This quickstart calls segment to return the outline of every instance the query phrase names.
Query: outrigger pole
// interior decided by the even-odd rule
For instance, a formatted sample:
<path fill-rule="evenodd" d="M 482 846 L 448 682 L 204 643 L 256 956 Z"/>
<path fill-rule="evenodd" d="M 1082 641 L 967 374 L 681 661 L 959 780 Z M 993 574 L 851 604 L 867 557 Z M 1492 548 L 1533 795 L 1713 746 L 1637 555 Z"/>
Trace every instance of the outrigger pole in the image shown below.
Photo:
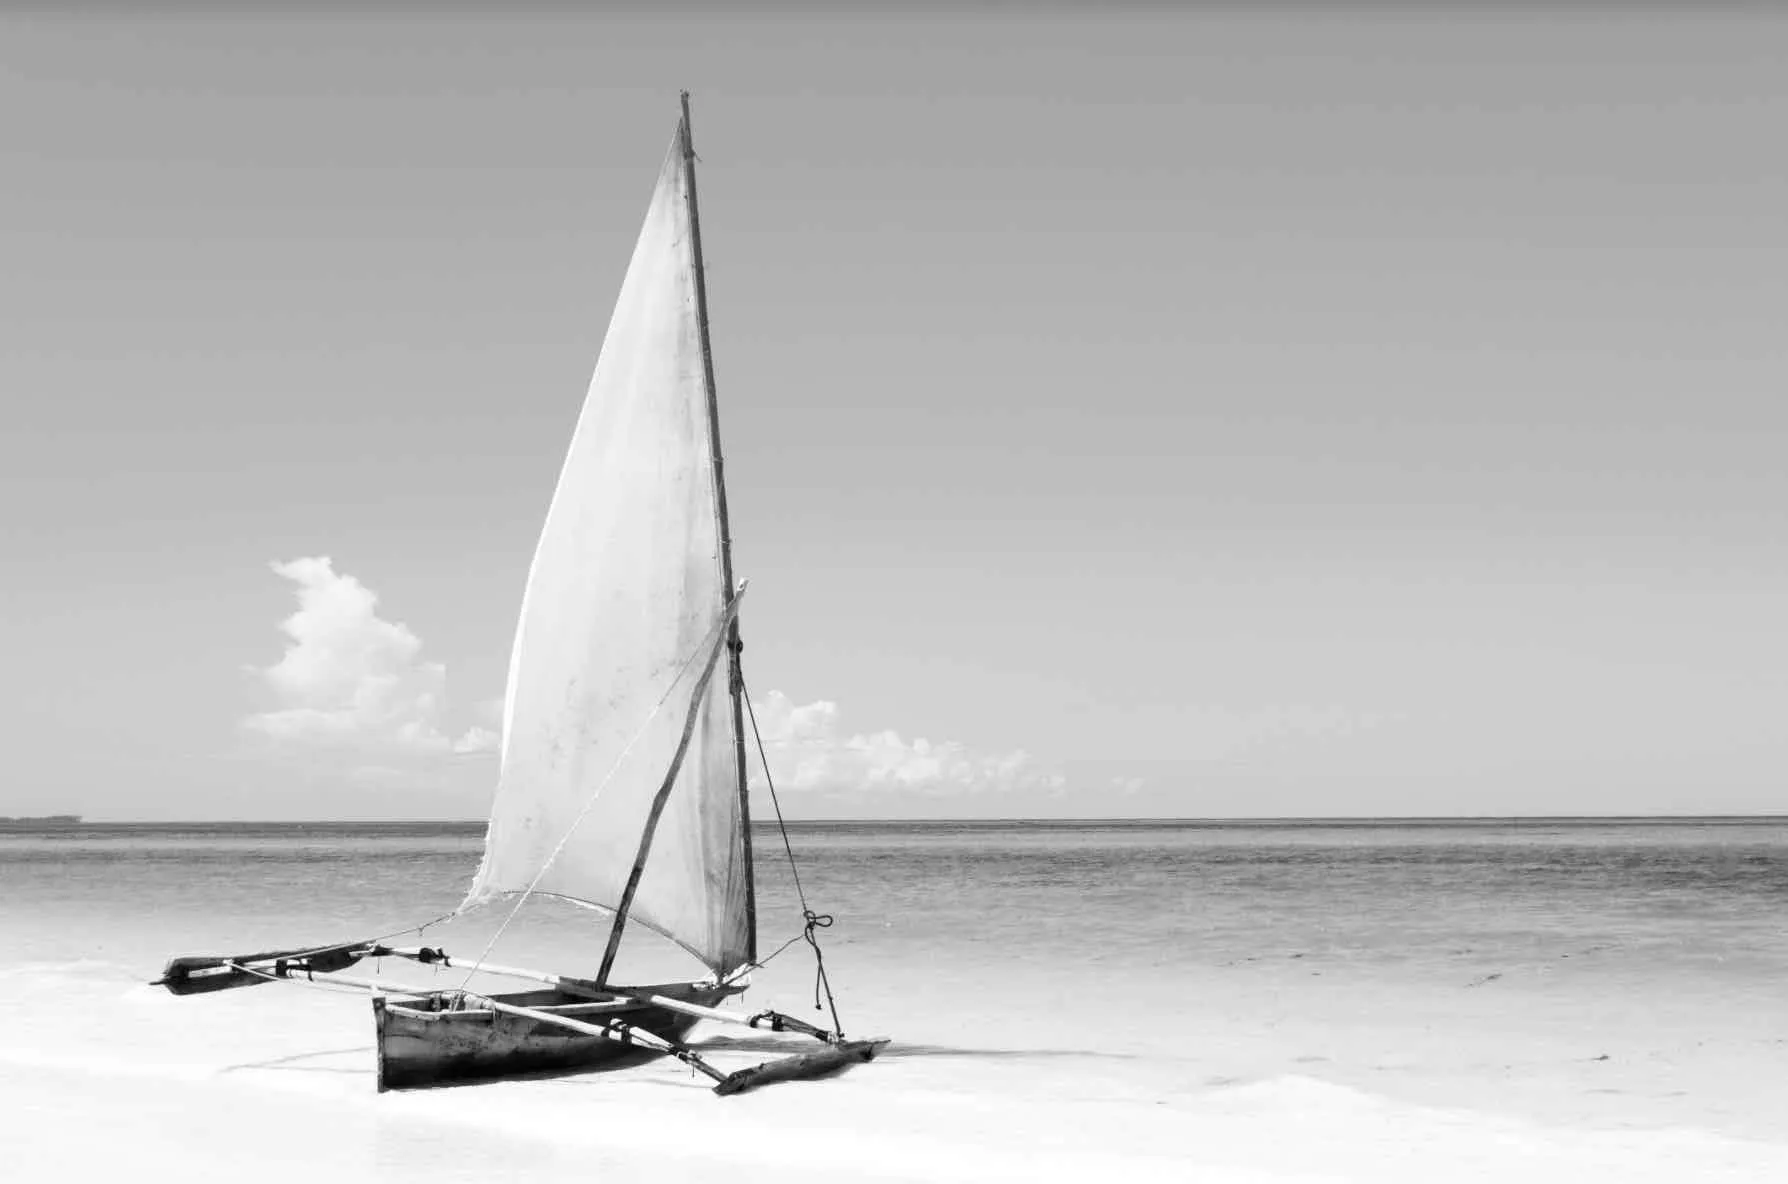
<path fill-rule="evenodd" d="M 414 989 L 378 980 L 352 978 L 336 972 L 367 958 L 395 957 L 425 965 L 455 967 L 447 952 L 433 947 L 395 948 L 370 941 L 316 950 L 294 950 L 230 957 L 183 957 L 170 960 L 162 978 L 152 982 L 178 995 L 205 993 L 279 981 L 313 981 L 418 997 L 435 993 L 439 988 Z M 774 1032 L 797 1032 L 831 1044 L 842 1043 L 837 1033 L 770 1009 L 748 1014 L 700 1005 L 649 991 L 607 987 L 596 981 L 525 968 L 481 962 L 464 968 L 481 973 L 542 983 L 565 994 L 599 1003 L 613 1003 L 617 1008 L 643 1004 L 703 1019 Z"/>
<path fill-rule="evenodd" d="M 714 1092 L 724 1097 L 769 1083 L 823 1075 L 855 1061 L 869 1061 L 886 1042 L 850 1041 L 806 1053 L 777 1059 L 728 1073 L 714 1067 L 687 1046 L 658 1036 L 618 1019 L 596 1025 L 538 1010 L 506 1004 L 482 998 L 476 1002 L 500 1012 L 553 1024 L 587 1035 L 599 1036 L 673 1056 L 715 1081 Z"/>
<path fill-rule="evenodd" d="M 612 991 L 585 980 L 508 966 L 478 965 L 472 969 L 503 976 L 531 979 L 553 985 L 563 993 L 591 999 L 585 1013 L 638 1010 L 641 1005 L 754 1028 L 801 1032 L 827 1043 L 827 1048 L 778 1058 L 729 1073 L 713 1066 L 690 1046 L 651 1033 L 620 1018 L 594 1023 L 540 1009 L 509 1004 L 471 992 L 459 992 L 461 1006 L 511 1015 L 672 1056 L 714 1081 L 716 1094 L 731 1095 L 765 1084 L 824 1075 L 851 1063 L 872 1060 L 888 1041 L 884 1039 L 844 1041 L 831 1032 L 770 1010 L 749 1017 L 648 992 Z M 399 949 L 369 943 L 317 951 L 281 951 L 234 958 L 176 958 L 156 983 L 177 994 L 201 993 L 264 982 L 295 982 L 362 990 L 375 994 L 375 1008 L 385 1008 L 384 994 L 421 998 L 440 993 L 435 988 L 410 988 L 381 980 L 342 975 L 334 970 L 368 957 L 399 957 L 425 964 L 452 965 L 446 953 L 433 948 Z"/>

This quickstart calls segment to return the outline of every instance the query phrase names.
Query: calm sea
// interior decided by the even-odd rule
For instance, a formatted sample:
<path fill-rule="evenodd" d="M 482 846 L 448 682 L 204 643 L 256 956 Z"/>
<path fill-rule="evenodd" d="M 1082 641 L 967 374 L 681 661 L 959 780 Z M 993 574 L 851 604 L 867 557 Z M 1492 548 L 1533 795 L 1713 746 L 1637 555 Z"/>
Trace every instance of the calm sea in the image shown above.
<path fill-rule="evenodd" d="M 1182 974 L 1291 954 L 1340 970 L 1383 965 L 1422 974 L 1480 963 L 1506 972 L 1567 955 L 1643 952 L 1656 972 L 1737 977 L 1788 973 L 1788 818 L 1648 819 L 816 823 L 790 827 L 804 885 L 815 908 L 836 915 L 833 943 L 872 945 L 878 960 L 981 960 L 994 955 L 1015 971 L 1057 968 L 1066 962 Z M 91 948 L 91 939 L 186 933 L 192 942 L 238 935 L 250 941 L 346 936 L 425 920 L 455 907 L 481 855 L 483 823 L 207 823 L 199 824 L 87 824 L 74 829 L 0 834 L 0 895 L 9 957 L 45 960 Z M 774 829 L 760 828 L 755 840 L 766 951 L 800 928 L 785 857 Z"/>
<path fill-rule="evenodd" d="M 894 1034 L 912 1055 L 1087 1054 L 1124 1058 L 1126 1089 L 1171 1091 L 1295 1071 L 1377 1091 L 1605 1123 L 1677 1121 L 1756 1134 L 1788 1111 L 1784 1088 L 1729 1084 L 1788 1074 L 1788 818 L 1724 819 L 806 824 L 790 829 L 810 904 L 837 919 L 822 935 L 847 1029 Z M 0 834 L 0 970 L 95 971 L 140 984 L 172 953 L 237 952 L 379 935 L 451 911 L 481 855 L 482 824 L 91 824 L 64 831 Z M 599 953 L 603 927 L 590 913 L 546 902 L 523 913 L 492 956 L 503 962 L 587 974 Z M 763 952 L 800 933 L 800 917 L 778 836 L 757 833 Z M 812 1009 L 812 959 L 798 942 L 760 974 L 751 1001 Z M 496 921 L 487 915 L 431 928 L 424 939 L 466 959 L 480 952 Z M 644 948 L 628 953 L 643 976 L 672 954 Z"/>

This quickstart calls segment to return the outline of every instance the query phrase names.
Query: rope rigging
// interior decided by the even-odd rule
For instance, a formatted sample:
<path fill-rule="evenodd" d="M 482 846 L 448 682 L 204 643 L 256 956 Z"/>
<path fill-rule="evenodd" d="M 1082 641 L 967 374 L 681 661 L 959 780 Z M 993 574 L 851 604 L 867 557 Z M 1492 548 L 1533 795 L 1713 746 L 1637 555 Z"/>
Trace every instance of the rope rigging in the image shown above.
<path fill-rule="evenodd" d="M 834 1034 L 842 1040 L 844 1035 L 816 931 L 833 926 L 834 916 L 815 912 L 808 903 L 775 787 L 762 736 L 749 695 L 741 693 L 751 724 L 754 738 L 802 913 L 804 925 L 802 933 L 788 940 L 770 955 L 754 964 L 761 967 L 799 940 L 804 940 L 812 949 L 815 961 L 814 1010 L 820 1010 L 822 993 L 831 1017 Z M 743 677 L 740 673 L 740 690 L 744 690 Z"/>

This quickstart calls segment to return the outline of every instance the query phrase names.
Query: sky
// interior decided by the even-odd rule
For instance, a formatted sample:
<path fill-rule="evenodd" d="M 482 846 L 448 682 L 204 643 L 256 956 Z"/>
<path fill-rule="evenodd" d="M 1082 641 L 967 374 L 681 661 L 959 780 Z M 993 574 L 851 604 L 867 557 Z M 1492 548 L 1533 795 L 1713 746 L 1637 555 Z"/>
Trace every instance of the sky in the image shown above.
<path fill-rule="evenodd" d="M 985 6 L 517 8 L 499 20 L 460 6 L 7 8 L 0 15 L 0 453 L 0 815 L 70 811 L 101 819 L 481 818 L 489 804 L 503 679 L 526 567 L 661 156 L 691 89 L 736 564 L 753 585 L 744 618 L 747 677 L 793 817 L 1265 816 L 1754 813 L 1788 811 L 1788 337 L 1787 19 L 1754 8 L 1301 6 Z"/>

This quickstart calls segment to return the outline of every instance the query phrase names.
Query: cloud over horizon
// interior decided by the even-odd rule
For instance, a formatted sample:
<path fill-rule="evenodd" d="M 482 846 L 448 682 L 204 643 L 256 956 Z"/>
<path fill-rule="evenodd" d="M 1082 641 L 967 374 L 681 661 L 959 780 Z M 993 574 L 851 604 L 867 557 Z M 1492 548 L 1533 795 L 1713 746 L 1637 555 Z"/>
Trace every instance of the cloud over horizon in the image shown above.
<path fill-rule="evenodd" d="M 299 608 L 278 625 L 287 642 L 279 661 L 252 670 L 276 704 L 241 721 L 246 730 L 279 744 L 311 746 L 352 756 L 349 780 L 371 787 L 411 786 L 429 760 L 497 751 L 503 699 L 482 699 L 471 711 L 476 721 L 462 731 L 447 727 L 446 665 L 423 658 L 423 642 L 408 626 L 379 616 L 379 596 L 354 576 L 336 570 L 329 556 L 314 556 L 270 564 L 271 571 L 294 584 Z M 774 689 L 753 703 L 777 786 L 791 791 L 841 794 L 893 792 L 931 797 L 1025 792 L 1056 795 L 1066 787 L 1066 778 L 1022 749 L 986 753 L 956 741 L 907 738 L 893 730 L 848 731 L 837 703 L 824 699 L 801 705 Z"/>
<path fill-rule="evenodd" d="M 799 706 L 781 692 L 773 690 L 754 703 L 767 754 L 778 787 L 796 791 L 838 792 L 899 790 L 933 796 L 1028 791 L 1055 793 L 1066 787 L 1066 776 L 1044 766 L 1022 748 L 1000 753 L 977 752 L 956 741 L 931 741 L 921 738 L 905 739 L 893 730 L 854 734 L 841 727 L 839 705 L 826 699 Z"/>
<path fill-rule="evenodd" d="M 422 641 L 406 626 L 377 615 L 378 596 L 355 577 L 335 570 L 329 556 L 270 563 L 271 571 L 295 584 L 299 609 L 278 626 L 289 641 L 277 663 L 254 670 L 279 706 L 247 716 L 242 726 L 275 742 L 300 742 L 394 756 L 466 754 L 493 750 L 498 737 L 489 727 L 474 726 L 454 737 L 444 727 L 446 667 L 421 657 Z"/>

